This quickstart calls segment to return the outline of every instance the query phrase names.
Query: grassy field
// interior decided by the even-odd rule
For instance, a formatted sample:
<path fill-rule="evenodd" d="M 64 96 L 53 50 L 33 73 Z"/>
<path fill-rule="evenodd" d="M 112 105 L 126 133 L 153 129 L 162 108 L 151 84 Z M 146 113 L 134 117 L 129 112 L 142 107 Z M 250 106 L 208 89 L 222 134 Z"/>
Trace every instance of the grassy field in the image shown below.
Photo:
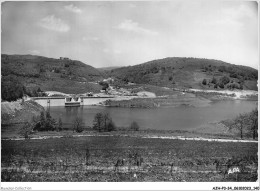
<path fill-rule="evenodd" d="M 190 141 L 176 140 L 141 138 L 114 136 L 101 137 L 93 136 L 94 137 L 63 138 L 57 139 L 14 141 L 6 141 L 2 140 L 2 151 L 1 162 L 2 172 L 1 181 L 7 182 L 12 181 L 18 182 L 37 181 L 71 181 L 75 182 L 88 181 L 125 181 L 216 181 L 256 181 L 258 161 L 257 154 L 257 143 L 225 143 L 201 141 Z M 235 166 L 239 166 L 241 172 L 237 174 L 226 174 L 226 165 Z M 220 165 L 216 169 L 216 161 Z"/>

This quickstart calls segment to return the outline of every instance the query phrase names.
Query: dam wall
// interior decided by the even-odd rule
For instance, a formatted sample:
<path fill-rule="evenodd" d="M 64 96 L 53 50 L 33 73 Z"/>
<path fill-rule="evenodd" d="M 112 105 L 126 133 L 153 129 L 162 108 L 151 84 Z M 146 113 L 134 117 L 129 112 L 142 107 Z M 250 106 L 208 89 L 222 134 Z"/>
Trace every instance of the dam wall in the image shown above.
<path fill-rule="evenodd" d="M 65 106 L 65 99 L 63 98 L 54 98 L 56 99 L 52 98 L 32 98 L 33 100 L 39 104 L 44 107 L 51 106 Z"/>
<path fill-rule="evenodd" d="M 133 98 L 137 96 L 127 96 L 123 97 L 80 97 L 83 98 L 83 102 L 80 102 L 80 105 L 96 105 L 100 104 L 105 101 L 108 100 L 118 100 L 116 101 L 123 100 L 128 100 Z M 65 98 L 63 97 L 33 97 L 32 100 L 33 100 L 44 107 L 53 106 L 65 106 Z"/>

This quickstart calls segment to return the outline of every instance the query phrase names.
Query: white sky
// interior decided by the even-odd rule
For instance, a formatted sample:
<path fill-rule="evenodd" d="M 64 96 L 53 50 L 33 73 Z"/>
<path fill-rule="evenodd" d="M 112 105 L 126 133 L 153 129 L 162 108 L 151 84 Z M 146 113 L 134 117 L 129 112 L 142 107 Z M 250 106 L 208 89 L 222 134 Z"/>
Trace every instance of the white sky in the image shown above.
<path fill-rule="evenodd" d="M 11 54 L 28 54 L 39 55 L 56 58 L 65 57 L 78 60 L 95 67 L 124 66 L 138 64 L 155 59 L 170 57 L 193 57 L 215 59 L 224 61 L 234 64 L 245 65 L 258 68 L 258 6 L 256 2 L 244 1 L 194 1 L 150 1 L 138 2 L 130 1 L 118 2 L 18 2 L 2 2 L 2 32 L 1 37 L 2 53 Z"/>

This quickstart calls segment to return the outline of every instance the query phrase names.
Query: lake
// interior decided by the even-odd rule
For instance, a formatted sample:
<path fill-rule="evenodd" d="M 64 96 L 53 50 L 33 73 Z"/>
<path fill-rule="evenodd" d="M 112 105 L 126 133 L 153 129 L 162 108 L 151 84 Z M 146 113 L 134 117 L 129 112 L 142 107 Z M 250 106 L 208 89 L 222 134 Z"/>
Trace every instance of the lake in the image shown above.
<path fill-rule="evenodd" d="M 116 125 L 122 127 L 126 127 L 130 125 L 132 121 L 136 121 L 141 128 L 146 128 L 162 130 L 189 130 L 200 126 L 209 122 L 214 122 L 226 119 L 230 119 L 236 116 L 240 113 L 249 112 L 253 109 L 257 107 L 257 101 L 233 100 L 235 101 L 220 101 L 212 102 L 210 106 L 202 107 L 163 107 L 151 109 L 131 108 L 106 107 L 100 106 L 90 106 L 72 107 L 56 106 L 50 107 L 50 112 L 53 117 L 57 119 L 60 117 L 65 127 L 66 126 L 70 126 L 77 115 L 82 117 L 85 126 L 92 126 L 93 120 L 96 113 L 101 112 L 105 112 L 109 113 Z"/>

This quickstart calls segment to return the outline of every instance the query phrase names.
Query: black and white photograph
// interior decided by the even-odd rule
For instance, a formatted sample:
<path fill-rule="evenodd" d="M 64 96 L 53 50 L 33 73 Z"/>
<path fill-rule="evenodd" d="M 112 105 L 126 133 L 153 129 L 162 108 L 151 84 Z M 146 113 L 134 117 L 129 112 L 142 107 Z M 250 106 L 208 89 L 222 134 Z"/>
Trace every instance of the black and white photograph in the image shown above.
<path fill-rule="evenodd" d="M 166 189 L 163 185 L 170 185 L 169 189 L 187 189 L 188 184 L 198 182 L 189 189 L 228 190 L 259 190 L 258 175 L 258 89 L 259 43 L 258 29 L 259 17 L 259 1 L 229 1 L 177 0 L 173 1 L 9 1 L 1 2 L 1 174 L 2 190 L 43 190 L 45 183 L 62 185 L 57 188 L 50 186 L 46 189 L 73 189 L 64 183 L 87 185 L 76 189 L 91 189 L 87 184 L 107 182 L 116 186 L 124 184 L 123 189 L 134 189 L 135 182 L 150 183 L 155 186 L 137 188 L 142 189 Z M 153 183 L 162 183 L 159 188 Z M 200 188 L 207 181 L 206 187 Z M 178 187 L 174 184 L 187 186 Z M 108 186 L 102 189 L 112 188 Z"/>

